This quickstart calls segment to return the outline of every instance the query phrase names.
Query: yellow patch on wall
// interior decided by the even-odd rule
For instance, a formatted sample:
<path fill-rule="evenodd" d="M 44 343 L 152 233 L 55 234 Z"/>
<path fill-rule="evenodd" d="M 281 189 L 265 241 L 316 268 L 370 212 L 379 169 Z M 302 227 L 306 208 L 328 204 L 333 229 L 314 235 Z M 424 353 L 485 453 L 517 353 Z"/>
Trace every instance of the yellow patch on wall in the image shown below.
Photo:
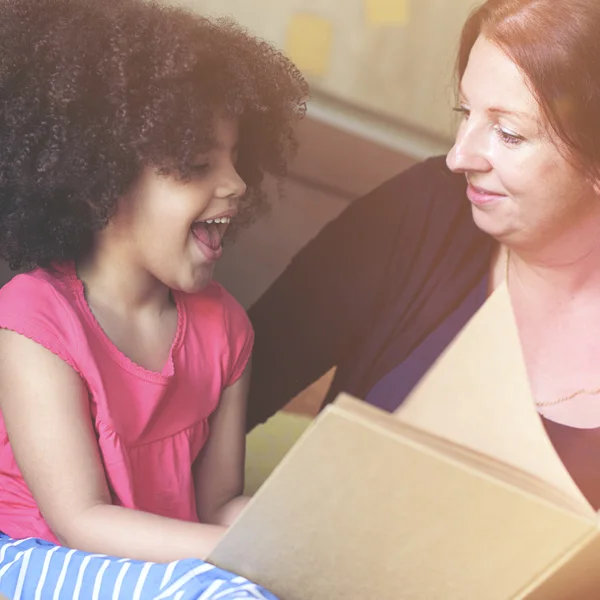
<path fill-rule="evenodd" d="M 363 0 L 364 6 L 365 18 L 368 24 L 375 25 L 407 25 L 410 18 L 410 0 Z"/>
<path fill-rule="evenodd" d="M 306 13 L 300 13 L 293 16 L 290 21 L 287 34 L 286 51 L 289 57 L 303 73 L 321 76 L 328 72 L 331 56 L 333 36 L 332 25 L 328 20 L 318 16 Z"/>

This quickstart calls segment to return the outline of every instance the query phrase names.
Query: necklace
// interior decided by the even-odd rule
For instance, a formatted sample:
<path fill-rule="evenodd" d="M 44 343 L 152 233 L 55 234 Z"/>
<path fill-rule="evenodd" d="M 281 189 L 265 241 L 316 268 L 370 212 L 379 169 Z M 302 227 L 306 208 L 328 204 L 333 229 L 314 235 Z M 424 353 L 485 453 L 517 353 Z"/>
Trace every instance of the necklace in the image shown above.
<path fill-rule="evenodd" d="M 592 389 L 582 388 L 568 395 L 560 397 L 555 399 L 543 401 L 535 401 L 536 406 L 544 407 L 547 406 L 553 406 L 573 399 L 582 395 L 600 395 L 600 388 L 596 389 Z M 506 286 L 508 286 L 509 278 L 510 254 L 510 249 L 507 248 L 506 256 L 505 275 Z"/>

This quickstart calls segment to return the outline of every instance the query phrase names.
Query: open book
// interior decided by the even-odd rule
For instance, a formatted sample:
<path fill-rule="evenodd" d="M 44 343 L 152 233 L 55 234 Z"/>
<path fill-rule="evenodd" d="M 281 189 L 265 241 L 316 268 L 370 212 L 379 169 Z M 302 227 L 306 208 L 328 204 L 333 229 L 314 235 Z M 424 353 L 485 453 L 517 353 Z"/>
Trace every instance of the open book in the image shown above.
<path fill-rule="evenodd" d="M 600 523 L 597 515 L 568 474 L 546 434 L 531 397 L 508 292 L 501 285 L 429 371 L 395 416 L 343 395 L 322 412 L 266 482 L 210 557 L 211 561 L 262 584 L 284 600 L 418 600 L 600 599 Z"/>

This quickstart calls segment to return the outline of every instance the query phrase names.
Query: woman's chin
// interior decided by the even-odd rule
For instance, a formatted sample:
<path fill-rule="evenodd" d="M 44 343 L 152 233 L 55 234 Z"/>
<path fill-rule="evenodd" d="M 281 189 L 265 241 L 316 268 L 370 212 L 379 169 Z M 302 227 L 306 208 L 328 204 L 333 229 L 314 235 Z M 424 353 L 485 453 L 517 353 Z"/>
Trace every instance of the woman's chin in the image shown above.
<path fill-rule="evenodd" d="M 501 241 L 515 233 L 515 228 L 504 218 L 497 214 L 490 212 L 477 210 L 475 206 L 472 212 L 475 225 L 483 232 Z"/>

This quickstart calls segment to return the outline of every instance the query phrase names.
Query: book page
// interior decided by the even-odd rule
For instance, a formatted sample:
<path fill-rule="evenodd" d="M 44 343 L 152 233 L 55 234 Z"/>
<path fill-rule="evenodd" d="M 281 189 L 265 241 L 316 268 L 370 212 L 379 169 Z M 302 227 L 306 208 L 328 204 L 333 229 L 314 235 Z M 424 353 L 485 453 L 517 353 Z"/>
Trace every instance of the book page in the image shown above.
<path fill-rule="evenodd" d="M 545 432 L 531 395 L 516 324 L 507 287 L 503 283 L 488 299 L 423 378 L 395 414 L 398 419 L 415 427 L 452 441 L 540 478 L 573 498 L 591 515 L 595 512 L 570 476 Z"/>
<path fill-rule="evenodd" d="M 388 413 L 346 394 L 340 394 L 326 410 L 335 411 L 343 411 L 345 419 L 353 418 L 389 434 L 402 436 L 404 443 L 413 445 L 424 452 L 441 455 L 447 460 L 455 462 L 463 468 L 483 478 L 489 478 L 516 488 L 526 494 L 532 494 L 560 508 L 583 517 L 591 523 L 596 522 L 596 512 L 586 503 L 582 503 L 580 498 L 553 485 L 533 474 L 490 456 L 447 439 L 414 427 L 397 418 L 391 419 Z"/>
<path fill-rule="evenodd" d="M 396 427 L 386 427 L 395 418 L 388 414 L 379 419 L 366 418 L 334 404 L 321 413 L 258 492 L 209 557 L 209 561 L 265 586 L 283 600 L 375 599 L 380 600 L 466 599 L 505 600 L 513 598 L 573 548 L 582 546 L 595 532 L 595 522 L 491 477 L 451 455 L 449 442 L 442 453 L 431 448 L 432 437 L 418 431 L 411 437 L 408 426 L 398 422 Z"/>

